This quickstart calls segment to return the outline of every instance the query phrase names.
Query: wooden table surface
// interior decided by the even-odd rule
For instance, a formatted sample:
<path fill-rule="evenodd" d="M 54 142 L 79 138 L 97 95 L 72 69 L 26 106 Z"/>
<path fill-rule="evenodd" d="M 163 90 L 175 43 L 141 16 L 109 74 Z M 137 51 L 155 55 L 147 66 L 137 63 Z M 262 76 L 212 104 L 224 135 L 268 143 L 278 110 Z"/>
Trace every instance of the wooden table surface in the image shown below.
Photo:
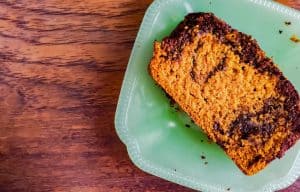
<path fill-rule="evenodd" d="M 0 0 L 0 151 L 0 192 L 11 191 L 53 191 L 57 192 L 70 191 L 75 192 L 142 191 L 155 192 L 178 191 L 183 192 L 191 190 L 147 174 L 135 167 L 130 161 L 125 148 L 117 136 L 114 127 L 114 114 L 123 77 L 134 40 L 146 8 L 152 0 L 49 0 L 45 1 L 35 0 Z M 300 192 L 300 179 L 294 184 L 283 192 Z M 300 9 L 300 0 L 281 1 L 291 6 Z"/>

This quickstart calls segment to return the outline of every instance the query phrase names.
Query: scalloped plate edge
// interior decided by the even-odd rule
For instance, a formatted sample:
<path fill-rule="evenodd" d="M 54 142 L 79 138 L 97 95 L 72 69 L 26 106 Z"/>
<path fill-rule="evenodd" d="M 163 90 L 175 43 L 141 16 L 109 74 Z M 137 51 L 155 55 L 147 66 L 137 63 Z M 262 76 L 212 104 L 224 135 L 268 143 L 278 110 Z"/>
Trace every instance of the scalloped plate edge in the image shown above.
<path fill-rule="evenodd" d="M 129 106 L 133 88 L 136 81 L 136 77 L 132 76 L 130 72 L 132 70 L 133 60 L 136 56 L 136 48 L 142 45 L 143 39 L 147 32 L 146 28 L 152 24 L 156 16 L 159 11 L 159 7 L 163 4 L 171 3 L 174 0 L 155 0 L 149 7 L 146 12 L 139 31 L 135 41 L 125 74 L 119 98 L 115 116 L 115 125 L 116 131 L 120 139 L 127 147 L 130 158 L 134 164 L 142 170 L 151 174 L 165 179 L 184 186 L 198 190 L 201 190 L 217 192 L 224 192 L 225 190 L 220 187 L 204 184 L 192 178 L 176 173 L 170 171 L 153 164 L 145 159 L 142 158 L 139 148 L 139 146 L 135 139 L 128 132 L 128 128 L 126 124 L 127 117 L 127 113 Z M 256 192 L 271 192 L 285 188 L 295 182 L 300 175 L 300 152 L 299 150 L 293 165 L 289 172 L 285 176 L 266 184 L 260 189 Z M 268 0 L 245 0 L 259 5 L 267 7 L 276 11 L 284 13 L 297 18 L 300 23 L 300 13 L 296 10 Z"/>

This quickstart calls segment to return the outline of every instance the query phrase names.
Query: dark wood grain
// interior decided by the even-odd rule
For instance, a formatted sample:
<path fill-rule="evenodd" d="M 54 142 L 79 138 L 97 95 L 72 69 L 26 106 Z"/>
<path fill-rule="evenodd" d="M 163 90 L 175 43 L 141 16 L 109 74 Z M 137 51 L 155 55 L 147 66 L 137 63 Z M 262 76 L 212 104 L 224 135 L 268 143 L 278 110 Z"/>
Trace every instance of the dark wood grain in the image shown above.
<path fill-rule="evenodd" d="M 142 172 L 131 163 L 125 148 L 116 135 L 113 122 L 116 105 L 124 73 L 132 46 L 145 10 L 152 0 L 67 0 L 63 1 L 51 0 L 44 1 L 32 0 L 0 0 L 0 143 L 0 191 L 53 191 L 57 192 L 70 191 L 104 192 L 109 191 L 151 191 L 155 192 L 164 191 L 192 191 L 188 189 Z M 283 192 L 295 192 L 300 191 L 300 179 L 293 185 Z M 300 0 L 284 1 L 289 5 L 300 9 Z"/>

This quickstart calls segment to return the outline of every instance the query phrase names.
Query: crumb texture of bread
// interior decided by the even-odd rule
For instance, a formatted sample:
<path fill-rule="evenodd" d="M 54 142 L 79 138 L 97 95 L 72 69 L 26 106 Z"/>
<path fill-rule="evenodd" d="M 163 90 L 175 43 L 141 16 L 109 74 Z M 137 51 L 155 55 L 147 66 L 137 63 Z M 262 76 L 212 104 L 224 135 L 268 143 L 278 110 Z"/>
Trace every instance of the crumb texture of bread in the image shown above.
<path fill-rule="evenodd" d="M 299 95 L 291 83 L 265 54 L 254 39 L 250 36 L 233 29 L 227 24 L 210 13 L 194 13 L 187 15 L 184 19 L 171 34 L 160 42 L 155 42 L 153 57 L 149 66 L 149 72 L 153 78 L 207 134 L 211 139 L 222 147 L 228 155 L 245 174 L 252 175 L 263 169 L 274 159 L 282 157 L 287 150 L 300 139 L 300 108 Z"/>

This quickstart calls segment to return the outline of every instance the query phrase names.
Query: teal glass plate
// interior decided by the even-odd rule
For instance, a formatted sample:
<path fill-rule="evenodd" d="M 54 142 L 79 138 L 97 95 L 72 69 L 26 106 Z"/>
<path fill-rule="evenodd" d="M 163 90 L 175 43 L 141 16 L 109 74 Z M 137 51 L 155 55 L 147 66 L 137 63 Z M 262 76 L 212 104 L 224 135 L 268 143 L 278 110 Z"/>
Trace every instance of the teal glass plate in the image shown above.
<path fill-rule="evenodd" d="M 286 76 L 292 81 L 298 91 L 300 90 L 300 43 L 291 42 L 290 37 L 294 34 L 300 36 L 300 15 L 298 11 L 286 7 L 270 1 L 261 0 L 155 0 L 147 10 L 135 43 L 128 65 L 120 95 L 115 118 L 115 125 L 117 133 L 126 146 L 130 157 L 135 164 L 144 171 L 165 179 L 197 190 L 218 192 L 230 190 L 236 192 L 242 191 L 257 192 L 278 190 L 286 187 L 294 182 L 300 174 L 300 142 L 288 151 L 282 159 L 275 160 L 264 170 L 253 176 L 245 176 L 217 145 L 210 142 L 197 126 L 192 123 L 187 115 L 170 106 L 169 101 L 162 90 L 157 86 L 148 74 L 147 68 L 152 55 L 154 39 L 160 40 L 171 32 L 187 13 L 194 12 L 212 12 L 235 28 L 253 36 L 259 43 L 268 56 L 272 57 Z M 285 21 L 289 21 L 292 25 L 285 25 Z"/>

